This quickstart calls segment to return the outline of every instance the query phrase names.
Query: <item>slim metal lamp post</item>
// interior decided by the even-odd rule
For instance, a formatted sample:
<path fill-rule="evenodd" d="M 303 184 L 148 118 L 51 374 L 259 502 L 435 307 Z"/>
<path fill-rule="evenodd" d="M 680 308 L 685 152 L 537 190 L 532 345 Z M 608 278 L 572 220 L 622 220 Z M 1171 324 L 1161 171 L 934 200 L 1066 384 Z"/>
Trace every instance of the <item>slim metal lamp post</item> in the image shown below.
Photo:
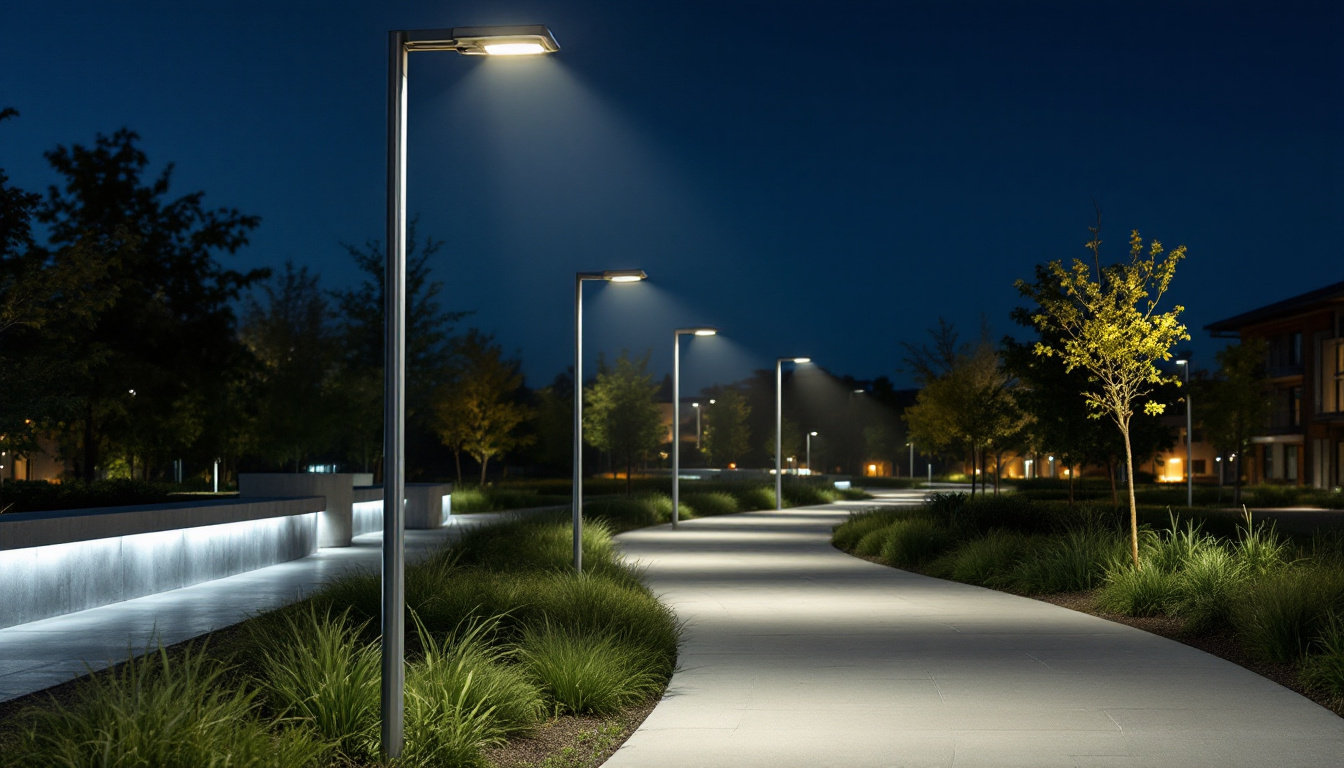
<path fill-rule="evenodd" d="M 582 286 L 585 281 L 604 281 L 614 283 L 634 283 L 648 278 L 643 270 L 609 270 L 600 272 L 576 272 L 575 288 L 574 344 L 575 348 L 574 373 L 574 425 L 572 494 L 573 562 L 576 573 L 582 573 L 582 505 L 583 501 L 582 474 L 582 416 L 583 394 L 582 359 Z"/>
<path fill-rule="evenodd" d="M 1184 369 L 1184 382 L 1186 390 L 1185 397 L 1187 422 L 1186 441 L 1186 458 L 1185 471 L 1187 483 L 1187 508 L 1193 508 L 1193 476 L 1191 464 L 1192 452 L 1192 403 L 1189 390 L 1189 380 L 1190 364 L 1188 359 L 1175 361 Z"/>
<path fill-rule="evenodd" d="M 775 482 L 776 510 L 782 510 L 782 363 L 791 361 L 796 364 L 808 363 L 812 360 L 807 357 L 794 357 L 792 358 L 778 358 L 776 364 L 776 421 Z"/>
<path fill-rule="evenodd" d="M 813 474 L 812 469 L 810 446 L 811 437 L 819 435 L 817 431 L 810 431 L 806 437 L 806 465 L 809 475 Z"/>
<path fill-rule="evenodd" d="M 717 334 L 717 329 L 710 327 L 674 329 L 673 411 L 672 470 L 673 479 L 672 500 L 672 528 L 676 529 L 679 522 L 679 482 L 680 460 L 680 408 L 679 385 L 680 357 L 680 337 L 684 335 L 701 336 L 713 336 Z M 698 404 L 695 404 L 697 415 L 697 448 L 698 446 L 699 413 Z"/>
<path fill-rule="evenodd" d="M 552 53 L 560 48 L 546 26 L 467 27 L 389 32 L 388 104 L 387 251 L 385 271 L 385 340 L 384 481 L 382 563 L 381 751 L 390 759 L 400 758 L 404 743 L 404 474 L 406 255 L 406 189 L 407 55 L 413 51 L 452 51 L 472 55 L 511 55 Z"/>
<path fill-rule="evenodd" d="M 910 449 L 909 453 L 910 477 L 913 482 L 915 458 L 915 449 L 912 441 L 908 444 Z"/>

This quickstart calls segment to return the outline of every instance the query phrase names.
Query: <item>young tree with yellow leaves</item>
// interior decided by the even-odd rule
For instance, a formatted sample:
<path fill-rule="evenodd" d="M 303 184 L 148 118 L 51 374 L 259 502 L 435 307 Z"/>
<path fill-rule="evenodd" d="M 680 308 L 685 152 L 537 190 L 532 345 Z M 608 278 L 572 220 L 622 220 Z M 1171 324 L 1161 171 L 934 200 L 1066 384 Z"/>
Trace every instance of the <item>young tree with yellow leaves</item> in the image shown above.
<path fill-rule="evenodd" d="M 1130 548 L 1135 567 L 1140 569 L 1130 423 L 1139 402 L 1147 414 L 1161 414 L 1165 404 L 1152 401 L 1142 402 L 1159 383 L 1179 380 L 1163 374 L 1154 363 L 1171 358 L 1171 349 L 1177 342 L 1191 338 L 1178 318 L 1184 307 L 1177 305 L 1167 312 L 1158 311 L 1158 304 L 1169 288 L 1177 265 L 1187 254 L 1184 244 L 1165 254 L 1161 243 L 1152 239 L 1146 249 L 1137 229 L 1131 233 L 1129 261 L 1101 268 L 1100 253 L 1100 220 L 1086 246 L 1095 259 L 1095 280 L 1093 267 L 1076 258 L 1068 269 L 1059 261 L 1051 261 L 1046 267 L 1058 284 L 1059 292 L 1041 290 L 1021 279 L 1016 284 L 1021 293 L 1035 300 L 1042 312 L 1031 318 L 1044 338 L 1059 338 L 1057 345 L 1037 342 L 1035 354 L 1062 359 L 1068 371 L 1081 368 L 1089 374 L 1090 386 L 1083 394 L 1094 418 L 1109 416 L 1119 428 L 1125 445 L 1130 519 Z"/>

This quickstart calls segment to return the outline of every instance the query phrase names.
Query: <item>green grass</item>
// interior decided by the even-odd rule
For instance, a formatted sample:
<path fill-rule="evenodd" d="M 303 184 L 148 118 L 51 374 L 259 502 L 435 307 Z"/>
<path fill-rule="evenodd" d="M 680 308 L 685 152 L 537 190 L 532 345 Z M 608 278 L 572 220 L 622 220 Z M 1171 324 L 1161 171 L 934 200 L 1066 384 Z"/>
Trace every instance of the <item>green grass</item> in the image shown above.
<path fill-rule="evenodd" d="M 611 714 L 630 704 L 648 697 L 660 689 L 665 679 L 659 670 L 648 665 L 638 646 L 609 635 L 542 626 L 530 628 L 522 641 L 519 651 L 529 672 L 548 693 L 559 711 L 577 714 Z"/>
<path fill-rule="evenodd" d="M 900 568 L 914 567 L 934 559 L 950 548 L 955 542 L 951 531 L 934 521 L 921 518 L 909 518 L 897 521 L 878 532 L 884 539 L 878 557 L 882 562 Z"/>
<path fill-rule="evenodd" d="M 1337 613 L 1330 613 L 1308 656 L 1304 659 L 1300 673 L 1300 681 L 1306 688 L 1323 693 L 1337 700 L 1344 697 L 1344 622 Z"/>
<path fill-rule="evenodd" d="M 1274 571 L 1249 582 L 1236 597 L 1231 608 L 1232 625 L 1249 650 L 1264 659 L 1279 662 L 1296 662 L 1306 654 L 1313 640 L 1324 632 L 1330 616 L 1344 614 L 1344 570 L 1337 566 L 1301 565 Z"/>
<path fill-rule="evenodd" d="M 1130 564 L 1120 562 L 1105 573 L 1105 584 L 1097 591 L 1097 604 L 1100 610 L 1132 616 L 1150 616 L 1162 614 L 1175 597 L 1177 584 L 1175 575 L 1169 571 L 1152 565 L 1137 570 Z"/>
<path fill-rule="evenodd" d="M 735 514 L 741 510 L 741 506 L 737 498 L 728 492 L 697 492 L 699 493 L 683 494 L 681 498 L 684 507 L 689 507 L 694 517 L 703 517 Z"/>
<path fill-rule="evenodd" d="M 1006 586 L 1011 583 L 1012 575 L 1041 543 L 1039 538 L 1008 531 L 993 531 L 983 537 L 965 542 L 930 564 L 927 570 L 930 575 L 967 583 L 988 586 Z"/>
<path fill-rule="evenodd" d="M 261 717 L 254 689 L 227 681 L 227 667 L 198 649 L 180 656 L 160 650 L 126 662 L 113 672 L 92 675 L 73 702 L 29 711 L 30 724 L 0 755 L 0 764 L 7 766 L 45 766 L 143 768 L 186 766 L 238 766 L 242 768 L 300 768 L 322 764 L 331 748 L 304 723 Z"/>
<path fill-rule="evenodd" d="M 1051 537 L 1033 550 L 1031 557 L 1022 561 L 1008 580 L 1013 588 L 1027 594 L 1046 594 L 1092 590 L 1101 585 L 1108 565 L 1122 556 L 1124 545 L 1119 536 L 1107 531 L 1078 529 L 1064 535 Z"/>

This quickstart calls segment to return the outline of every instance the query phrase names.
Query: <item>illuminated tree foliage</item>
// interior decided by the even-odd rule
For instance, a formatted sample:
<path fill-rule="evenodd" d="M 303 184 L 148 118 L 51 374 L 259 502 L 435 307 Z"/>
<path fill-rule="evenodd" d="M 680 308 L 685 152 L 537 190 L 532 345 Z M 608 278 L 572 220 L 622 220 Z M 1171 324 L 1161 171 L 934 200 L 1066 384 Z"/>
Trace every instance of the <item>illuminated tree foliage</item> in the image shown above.
<path fill-rule="evenodd" d="M 1133 453 L 1130 437 L 1131 421 L 1139 403 L 1147 414 L 1161 414 L 1165 405 L 1147 398 L 1157 386 L 1174 380 L 1158 369 L 1156 362 L 1170 359 L 1172 346 L 1191 337 L 1177 318 L 1184 308 L 1178 305 L 1168 312 L 1159 312 L 1158 305 L 1173 279 L 1177 265 L 1187 252 L 1183 245 L 1165 254 L 1161 243 L 1153 239 L 1146 248 L 1137 230 L 1131 232 L 1129 261 L 1101 268 L 1100 255 L 1100 222 L 1086 246 L 1092 253 L 1096 269 L 1076 258 L 1068 269 L 1059 261 L 1051 261 L 1046 267 L 1060 290 L 1042 291 L 1020 279 L 1016 284 L 1022 294 L 1035 300 L 1042 310 L 1032 318 L 1044 339 L 1057 338 L 1058 343 L 1037 342 L 1035 354 L 1063 359 L 1067 371 L 1082 369 L 1090 375 L 1084 397 L 1094 419 L 1109 416 L 1118 427 L 1124 442 L 1130 515 L 1131 553 L 1135 568 L 1139 568 Z"/>
<path fill-rule="evenodd" d="M 441 440 L 458 456 L 464 451 L 477 460 L 481 469 L 481 485 L 486 483 L 488 464 L 491 459 L 533 441 L 536 436 L 520 434 L 519 428 L 536 414 L 533 410 L 519 401 L 523 380 L 518 359 L 505 359 L 500 345 L 493 343 L 493 337 L 472 329 L 455 341 L 456 359 L 461 363 L 454 377 L 439 389 L 433 403 L 435 426 Z M 460 457 L 457 461 L 458 483 L 462 482 Z"/>
<path fill-rule="evenodd" d="M 717 396 L 713 404 L 703 404 L 704 414 L 703 449 L 715 466 L 724 467 L 738 463 L 750 449 L 750 431 L 747 423 L 751 409 L 743 395 L 735 389 L 729 388 Z"/>
<path fill-rule="evenodd" d="M 613 366 L 609 367 L 600 358 L 598 375 L 587 391 L 584 412 L 584 438 L 592 445 L 610 454 L 626 468 L 627 494 L 630 489 L 630 474 L 636 461 L 642 460 L 661 444 L 664 435 L 661 414 L 655 398 L 658 388 L 647 371 L 649 353 L 635 360 L 624 350 Z"/>

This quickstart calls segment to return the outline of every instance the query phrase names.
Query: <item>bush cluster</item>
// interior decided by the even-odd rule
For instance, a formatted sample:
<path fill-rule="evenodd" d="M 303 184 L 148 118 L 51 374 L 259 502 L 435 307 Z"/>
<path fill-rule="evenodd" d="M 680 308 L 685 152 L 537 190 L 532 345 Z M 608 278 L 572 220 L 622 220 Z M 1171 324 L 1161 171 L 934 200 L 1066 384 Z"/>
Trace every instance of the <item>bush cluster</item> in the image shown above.
<path fill-rule="evenodd" d="M 0 485 L 0 511 L 15 512 L 76 509 L 143 504 L 168 503 L 172 490 L 180 490 L 179 486 L 135 480 L 119 479 L 115 480 L 101 480 L 90 483 L 74 480 L 58 483 L 35 481 L 9 480 Z"/>

